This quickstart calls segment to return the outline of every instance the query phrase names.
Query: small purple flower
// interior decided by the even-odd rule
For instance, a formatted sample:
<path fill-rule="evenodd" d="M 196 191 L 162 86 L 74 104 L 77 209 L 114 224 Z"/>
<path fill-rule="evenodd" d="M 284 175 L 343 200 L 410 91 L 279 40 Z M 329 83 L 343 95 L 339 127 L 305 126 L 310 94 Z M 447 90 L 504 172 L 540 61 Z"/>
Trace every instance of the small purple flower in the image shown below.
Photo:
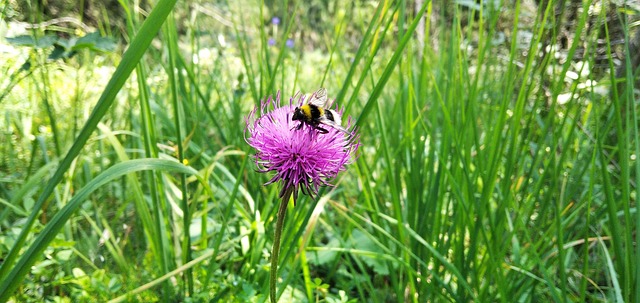
<path fill-rule="evenodd" d="M 293 48 L 294 46 L 294 40 L 292 39 L 287 39 L 286 42 L 286 46 L 289 48 Z"/>
<path fill-rule="evenodd" d="M 269 38 L 268 41 L 268 45 L 273 46 L 277 43 L 276 42 L 274 38 Z"/>
<path fill-rule="evenodd" d="M 319 186 L 332 185 L 328 182 L 341 171 L 345 170 L 345 166 L 352 162 L 355 153 L 359 145 L 357 133 L 353 130 L 350 135 L 346 135 L 338 130 L 331 127 L 325 127 L 329 132 L 323 135 L 315 129 L 305 124 L 300 130 L 295 129 L 300 125 L 300 121 L 293 121 L 292 117 L 295 107 L 302 104 L 306 96 L 298 94 L 290 99 L 289 104 L 280 105 L 280 92 L 274 100 L 271 96 L 262 102 L 259 111 L 260 117 L 256 117 L 257 107 L 248 116 L 245 131 L 246 142 L 252 147 L 256 149 L 255 160 L 259 172 L 275 171 L 273 178 L 265 185 L 281 181 L 283 186 L 279 196 L 284 196 L 285 191 L 293 188 L 294 200 L 299 187 L 306 194 L 312 195 L 317 193 Z M 350 127 L 350 120 L 346 128 Z"/>
<path fill-rule="evenodd" d="M 271 19 L 271 23 L 274 25 L 279 25 L 280 23 L 280 18 L 276 17 L 274 17 Z"/>

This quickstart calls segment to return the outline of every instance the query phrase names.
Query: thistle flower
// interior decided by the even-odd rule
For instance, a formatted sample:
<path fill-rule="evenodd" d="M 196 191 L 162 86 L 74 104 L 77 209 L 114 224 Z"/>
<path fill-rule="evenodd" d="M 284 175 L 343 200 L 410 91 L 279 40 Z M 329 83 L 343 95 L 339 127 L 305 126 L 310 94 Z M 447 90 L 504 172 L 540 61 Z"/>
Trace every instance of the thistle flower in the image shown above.
<path fill-rule="evenodd" d="M 345 170 L 345 165 L 351 162 L 352 158 L 358 147 L 357 136 L 354 131 L 347 135 L 336 129 L 328 127 L 328 132 L 321 134 L 317 129 L 305 124 L 299 129 L 300 122 L 292 120 L 296 106 L 302 105 L 306 96 L 298 94 L 291 98 L 288 105 L 280 105 L 280 95 L 279 92 L 274 100 L 271 96 L 262 102 L 259 111 L 260 117 L 256 117 L 258 108 L 254 109 L 248 116 L 245 131 L 245 141 L 256 150 L 255 161 L 259 172 L 276 172 L 268 184 L 279 181 L 283 184 L 280 194 L 281 202 L 278 211 L 271 258 L 270 287 L 270 298 L 272 303 L 277 303 L 276 281 L 281 237 L 288 202 L 292 194 L 295 203 L 299 188 L 304 193 L 311 195 L 316 194 L 320 185 L 332 185 L 328 182 L 341 171 Z"/>
<path fill-rule="evenodd" d="M 292 120 L 292 116 L 296 106 L 302 105 L 307 96 L 298 94 L 290 99 L 289 104 L 281 105 L 280 100 L 279 92 L 274 100 L 271 96 L 262 102 L 259 110 L 260 117 L 256 117 L 258 108 L 254 109 L 249 115 L 244 135 L 250 134 L 246 140 L 249 145 L 256 149 L 255 161 L 259 172 L 276 172 L 267 185 L 281 180 L 283 186 L 279 196 L 284 197 L 286 190 L 293 189 L 294 201 L 299 188 L 304 193 L 312 196 L 317 193 L 320 186 L 331 185 L 330 181 L 351 162 L 358 147 L 357 136 L 354 130 L 349 136 L 333 128 L 327 127 L 328 133 L 322 135 L 315 129 L 307 125 L 298 130 L 296 128 L 301 122 Z M 345 128 L 349 128 L 350 121 Z"/>

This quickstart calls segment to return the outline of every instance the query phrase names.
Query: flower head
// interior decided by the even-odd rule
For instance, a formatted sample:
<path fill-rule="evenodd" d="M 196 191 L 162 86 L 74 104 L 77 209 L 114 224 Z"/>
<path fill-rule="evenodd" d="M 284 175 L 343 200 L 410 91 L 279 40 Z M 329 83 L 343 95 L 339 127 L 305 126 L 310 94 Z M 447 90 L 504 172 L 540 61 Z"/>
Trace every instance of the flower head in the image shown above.
<path fill-rule="evenodd" d="M 286 42 L 286 46 L 289 48 L 293 48 L 295 44 L 294 45 L 294 40 L 292 39 L 287 39 Z"/>
<path fill-rule="evenodd" d="M 279 25 L 280 23 L 280 18 L 275 16 L 273 18 L 272 16 L 271 23 L 274 25 Z"/>
<path fill-rule="evenodd" d="M 283 183 L 281 197 L 286 190 L 293 189 L 295 194 L 299 188 L 305 193 L 312 195 L 316 193 L 320 185 L 330 185 L 329 181 L 341 171 L 345 170 L 345 165 L 351 162 L 359 145 L 358 138 L 354 130 L 349 136 L 333 128 L 327 127 L 328 133 L 322 134 L 312 127 L 304 124 L 299 130 L 300 121 L 292 121 L 292 116 L 296 106 L 302 105 L 306 96 L 298 94 L 290 99 L 289 103 L 281 106 L 280 100 L 279 92 L 274 100 L 271 96 L 262 102 L 259 110 L 260 117 L 256 117 L 257 107 L 248 116 L 245 132 L 246 142 L 256 150 L 255 161 L 259 171 L 264 172 L 274 171 L 275 175 L 267 184 L 279 181 Z M 350 120 L 346 127 L 350 126 Z"/>

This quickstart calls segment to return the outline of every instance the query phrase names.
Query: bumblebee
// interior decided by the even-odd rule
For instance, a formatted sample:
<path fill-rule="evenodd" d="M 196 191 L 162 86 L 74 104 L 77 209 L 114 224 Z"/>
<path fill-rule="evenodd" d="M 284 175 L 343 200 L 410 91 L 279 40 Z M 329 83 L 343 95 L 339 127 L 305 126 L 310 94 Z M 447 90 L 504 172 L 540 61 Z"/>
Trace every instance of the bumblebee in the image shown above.
<path fill-rule="evenodd" d="M 300 124 L 294 129 L 299 130 L 306 124 L 317 130 L 321 133 L 324 134 L 328 133 L 328 130 L 321 127 L 321 124 L 327 125 L 348 135 L 350 134 L 346 129 L 341 126 L 341 116 L 334 110 L 326 108 L 328 105 L 327 91 L 323 88 L 319 88 L 310 98 L 307 102 L 299 107 L 296 107 L 293 114 L 292 121 L 300 121 Z"/>

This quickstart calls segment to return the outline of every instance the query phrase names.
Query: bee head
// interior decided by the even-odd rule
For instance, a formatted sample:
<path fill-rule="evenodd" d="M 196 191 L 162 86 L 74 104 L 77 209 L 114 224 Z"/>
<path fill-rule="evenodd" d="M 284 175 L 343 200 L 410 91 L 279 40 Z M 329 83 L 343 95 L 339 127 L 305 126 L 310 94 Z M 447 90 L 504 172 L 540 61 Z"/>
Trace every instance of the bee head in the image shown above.
<path fill-rule="evenodd" d="M 303 120 L 303 114 L 299 107 L 296 107 L 294 111 L 293 118 L 292 116 L 292 121 L 301 120 Z"/>

